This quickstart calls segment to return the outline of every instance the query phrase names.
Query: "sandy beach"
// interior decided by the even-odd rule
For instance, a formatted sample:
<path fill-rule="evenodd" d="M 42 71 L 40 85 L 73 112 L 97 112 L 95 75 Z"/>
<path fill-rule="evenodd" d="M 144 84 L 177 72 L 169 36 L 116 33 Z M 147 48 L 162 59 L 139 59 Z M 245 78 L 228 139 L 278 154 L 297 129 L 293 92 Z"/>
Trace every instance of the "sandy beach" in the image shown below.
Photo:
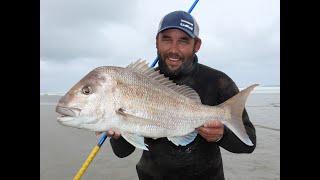
<path fill-rule="evenodd" d="M 228 180 L 273 180 L 280 179 L 280 93 L 254 93 L 249 96 L 246 106 L 250 119 L 256 127 L 257 143 L 255 151 L 251 154 L 234 154 L 221 148 L 224 167 L 225 177 Z M 94 133 L 78 129 L 63 126 L 57 123 L 56 119 L 55 106 L 59 98 L 57 95 L 40 95 L 40 176 L 41 180 L 71 180 L 97 142 L 97 138 Z M 140 158 L 142 151 L 137 149 L 130 156 L 120 159 L 113 154 L 108 138 L 82 178 L 84 180 L 88 179 L 93 180 L 111 179 L 122 180 L 138 180 L 135 168 L 136 164 Z"/>

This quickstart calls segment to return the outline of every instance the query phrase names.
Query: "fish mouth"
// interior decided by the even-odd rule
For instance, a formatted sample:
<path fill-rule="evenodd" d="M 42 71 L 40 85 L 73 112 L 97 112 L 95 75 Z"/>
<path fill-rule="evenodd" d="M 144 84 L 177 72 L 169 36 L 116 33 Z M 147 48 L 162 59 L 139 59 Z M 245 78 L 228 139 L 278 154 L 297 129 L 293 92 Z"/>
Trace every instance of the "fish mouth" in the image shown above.
<path fill-rule="evenodd" d="M 79 116 L 79 115 L 81 111 L 81 109 L 77 108 L 70 107 L 58 106 L 56 108 L 56 112 L 60 114 L 57 119 L 62 122 L 63 121 L 67 121 L 72 120 L 78 116 Z"/>

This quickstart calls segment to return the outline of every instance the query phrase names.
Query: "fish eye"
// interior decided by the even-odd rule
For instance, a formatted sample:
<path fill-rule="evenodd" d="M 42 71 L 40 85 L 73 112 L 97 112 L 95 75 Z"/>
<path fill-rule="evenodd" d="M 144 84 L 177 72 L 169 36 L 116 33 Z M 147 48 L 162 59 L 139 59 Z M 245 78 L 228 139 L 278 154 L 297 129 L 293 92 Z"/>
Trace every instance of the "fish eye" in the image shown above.
<path fill-rule="evenodd" d="M 84 86 L 82 89 L 82 93 L 86 95 L 88 95 L 92 93 L 92 88 L 89 86 Z"/>

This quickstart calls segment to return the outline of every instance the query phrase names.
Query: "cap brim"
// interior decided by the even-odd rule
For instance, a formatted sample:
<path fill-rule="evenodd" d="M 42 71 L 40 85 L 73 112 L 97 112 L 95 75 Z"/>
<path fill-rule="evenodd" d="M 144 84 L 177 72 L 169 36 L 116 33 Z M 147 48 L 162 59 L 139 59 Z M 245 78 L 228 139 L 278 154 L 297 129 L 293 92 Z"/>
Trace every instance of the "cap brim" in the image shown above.
<path fill-rule="evenodd" d="M 191 38 L 195 38 L 196 37 L 192 32 L 185 29 L 181 27 L 177 26 L 170 26 L 166 27 L 162 29 L 161 29 L 157 32 L 159 33 L 165 30 L 170 29 L 177 29 L 181 30 L 189 35 Z"/>

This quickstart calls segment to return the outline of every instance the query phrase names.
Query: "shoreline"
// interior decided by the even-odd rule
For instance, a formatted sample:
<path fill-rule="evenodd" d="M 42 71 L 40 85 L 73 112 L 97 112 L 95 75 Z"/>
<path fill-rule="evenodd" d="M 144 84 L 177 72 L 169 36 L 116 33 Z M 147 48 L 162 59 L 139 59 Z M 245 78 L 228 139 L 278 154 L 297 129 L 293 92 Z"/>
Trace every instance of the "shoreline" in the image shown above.
<path fill-rule="evenodd" d="M 251 94 L 271 94 L 276 93 L 274 94 L 280 93 L 280 86 L 265 86 L 261 87 L 259 86 L 257 87 L 253 90 Z M 62 96 L 67 92 L 40 92 L 40 96 Z M 247 87 L 240 87 L 239 90 L 242 90 Z"/>
<path fill-rule="evenodd" d="M 232 180 L 251 180 L 262 179 L 269 180 L 280 179 L 280 93 L 258 94 L 249 95 L 246 107 L 250 119 L 255 126 L 257 137 L 257 146 L 253 153 L 249 154 L 235 154 L 227 151 L 222 148 L 221 149 L 225 179 Z M 63 126 L 57 123 L 56 119 L 55 106 L 61 96 L 57 95 L 43 95 L 40 100 L 40 179 L 51 180 L 67 180 L 73 177 L 98 141 L 98 139 L 93 132 L 84 131 L 80 129 L 72 128 Z M 113 153 L 108 138 L 88 168 L 82 179 L 105 179 L 109 177 L 122 180 L 138 180 L 135 167 L 140 158 L 142 151 L 137 149 L 130 156 L 123 158 L 119 158 Z"/>

